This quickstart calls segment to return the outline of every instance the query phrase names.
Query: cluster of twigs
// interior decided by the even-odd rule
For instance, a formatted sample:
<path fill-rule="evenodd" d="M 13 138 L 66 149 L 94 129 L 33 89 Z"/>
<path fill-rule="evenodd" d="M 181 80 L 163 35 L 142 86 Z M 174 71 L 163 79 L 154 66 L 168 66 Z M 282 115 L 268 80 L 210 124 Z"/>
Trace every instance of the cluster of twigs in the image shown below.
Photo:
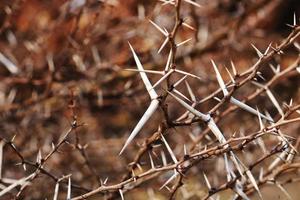
<path fill-rule="evenodd" d="M 150 19 L 150 23 L 164 36 L 162 44 L 158 49 L 159 54 L 167 49 L 168 55 L 164 61 L 164 68 L 159 70 L 145 68 L 136 52 L 134 45 L 129 44 L 136 68 L 124 69 L 125 71 L 138 72 L 150 98 L 150 104 L 128 137 L 123 147 L 120 151 L 119 160 L 128 152 L 127 147 L 133 144 L 135 137 L 144 130 L 147 123 L 152 120 L 154 114 L 158 112 L 162 113 L 162 120 L 155 125 L 157 130 L 141 143 L 137 151 L 130 149 L 130 153 L 135 155 L 122 178 L 114 177 L 116 183 L 109 183 L 109 179 L 101 180 L 97 168 L 90 159 L 87 150 L 89 145 L 84 145 L 80 138 L 80 130 L 84 128 L 88 120 L 78 120 L 77 110 L 79 106 L 74 91 L 68 96 L 70 100 L 68 107 L 72 121 L 68 130 L 60 136 L 59 140 L 51 145 L 47 152 L 39 150 L 36 161 L 32 161 L 22 154 L 22 147 L 15 144 L 15 136 L 10 139 L 3 137 L 0 143 L 0 172 L 1 186 L 0 197 L 11 194 L 17 199 L 22 198 L 23 192 L 41 176 L 48 177 L 56 183 L 53 189 L 53 199 L 58 200 L 61 186 L 66 192 L 66 199 L 87 199 L 99 195 L 103 196 L 108 199 L 124 198 L 124 193 L 128 193 L 156 179 L 161 184 L 159 189 L 168 191 L 167 197 L 172 200 L 181 192 L 182 197 L 187 199 L 197 194 L 195 191 L 186 191 L 185 186 L 193 174 L 200 174 L 206 187 L 200 197 L 202 199 L 219 199 L 222 192 L 226 190 L 232 191 L 232 199 L 251 199 L 256 192 L 259 199 L 264 199 L 263 186 L 270 184 L 279 188 L 287 199 L 292 199 L 292 195 L 284 188 L 286 184 L 299 182 L 300 161 L 298 157 L 298 153 L 300 142 L 299 132 L 300 116 L 300 102 L 296 100 L 280 105 L 272 91 L 276 84 L 295 74 L 299 80 L 300 68 L 300 46 L 297 41 L 300 37 L 300 28 L 297 24 L 297 19 L 295 14 L 293 24 L 289 25 L 292 30 L 286 38 L 276 45 L 271 43 L 265 51 L 260 51 L 256 46 L 252 45 L 257 55 L 256 62 L 241 73 L 232 61 L 230 70 L 225 68 L 230 80 L 225 82 L 216 62 L 211 59 L 211 65 L 206 68 L 213 68 L 214 76 L 209 77 L 218 83 L 218 87 L 205 97 L 199 96 L 196 87 L 205 87 L 206 78 L 185 70 L 181 61 L 183 57 L 178 54 L 183 45 L 191 41 L 191 39 L 177 42 L 178 34 L 181 29 L 190 29 L 197 32 L 198 27 L 194 27 L 185 21 L 182 14 L 182 6 L 192 6 L 194 12 L 201 6 L 193 0 L 166 0 L 161 2 L 162 6 L 168 6 L 175 10 L 174 25 L 170 31 Z M 88 187 L 82 184 L 74 183 L 72 173 L 57 176 L 50 168 L 49 162 L 62 151 L 63 147 L 69 145 L 79 153 L 92 178 L 97 183 L 97 187 Z M 4 154 L 4 147 L 8 148 L 19 159 L 19 165 L 29 174 L 15 180 L 2 177 Z M 231 133 L 223 125 L 232 113 L 241 113 L 255 116 L 246 120 L 259 121 L 258 130 L 244 132 L 242 122 L 237 119 L 235 123 L 240 126 L 240 131 Z M 281 69 L 279 64 L 276 68 L 273 63 L 283 57 L 286 50 L 291 48 L 295 51 L 297 56 L 288 67 Z M 204 166 L 209 162 L 218 160 L 222 163 L 223 173 L 217 183 L 211 183 L 215 175 L 211 166 Z M 267 96 L 271 106 L 261 111 L 249 102 Z M 12 74 L 18 73 L 18 68 L 8 59 L 0 53 L 0 60 Z M 256 90 L 246 93 L 246 97 L 234 97 L 242 90 L 251 84 L 255 86 Z M 178 141 L 168 142 L 179 133 L 190 138 L 192 142 Z M 153 74 L 162 76 L 152 85 L 149 77 Z M 194 134 L 184 128 L 191 128 L 197 124 L 199 134 Z M 272 76 L 265 79 L 262 72 L 268 70 L 272 71 Z M 183 112 L 177 117 L 173 107 Z M 12 105 L 8 110 L 16 109 L 21 105 Z M 48 65 L 53 67 L 50 55 Z M 149 198 L 154 199 L 154 195 L 150 191 Z M 252 125 L 257 122 L 246 122 Z M 204 165 L 201 170 L 198 165 Z M 223 31 L 228 35 L 229 30 Z M 192 50 L 186 54 L 193 54 Z M 48 95 L 41 97 L 48 99 Z"/>

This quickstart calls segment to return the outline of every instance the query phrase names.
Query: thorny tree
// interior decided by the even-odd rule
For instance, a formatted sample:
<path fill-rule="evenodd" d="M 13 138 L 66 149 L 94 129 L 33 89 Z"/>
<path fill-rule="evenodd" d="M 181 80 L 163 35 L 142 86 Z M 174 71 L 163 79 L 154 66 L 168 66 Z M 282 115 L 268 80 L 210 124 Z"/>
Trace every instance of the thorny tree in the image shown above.
<path fill-rule="evenodd" d="M 195 197 L 202 199 L 219 199 L 222 195 L 232 199 L 264 199 L 266 195 L 263 190 L 267 184 L 279 188 L 285 199 L 293 199 L 294 194 L 285 189 L 286 184 L 298 184 L 300 164 L 298 154 L 300 141 L 299 136 L 300 112 L 299 81 L 300 67 L 300 46 L 298 42 L 300 35 L 300 28 L 297 24 L 297 14 L 293 15 L 292 23 L 285 26 L 291 31 L 283 40 L 269 43 L 263 50 L 250 42 L 246 45 L 239 44 L 239 38 L 250 31 L 245 24 L 259 23 L 259 19 L 253 20 L 253 13 L 280 6 L 280 1 L 271 3 L 259 1 L 250 6 L 245 3 L 227 3 L 236 9 L 237 18 L 218 30 L 204 43 L 203 23 L 199 18 L 198 12 L 214 4 L 207 3 L 201 6 L 194 0 L 169 0 L 157 2 L 155 10 L 148 15 L 150 25 L 154 27 L 156 42 L 162 35 L 161 46 L 152 41 L 151 48 L 128 43 L 131 54 L 122 63 L 130 63 L 132 57 L 135 68 L 121 68 L 108 62 L 101 61 L 97 46 L 89 44 L 104 33 L 109 35 L 108 30 L 95 29 L 89 34 L 88 19 L 102 19 L 95 9 L 98 5 L 90 2 L 74 0 L 60 5 L 61 13 L 56 20 L 61 22 L 52 24 L 49 29 L 69 26 L 68 34 L 56 37 L 67 37 L 70 47 L 61 52 L 53 43 L 60 39 L 45 33 L 48 29 L 40 20 L 38 25 L 44 28 L 44 35 L 37 36 L 34 42 L 25 41 L 24 45 L 28 51 L 41 56 L 38 52 L 45 50 L 43 61 L 48 69 L 46 75 L 40 70 L 28 70 L 17 65 L 11 49 L 7 48 L 0 52 L 0 60 L 9 75 L 4 80 L 5 91 L 1 93 L 1 109 L 3 113 L 2 128 L 4 132 L 0 144 L 0 169 L 1 187 L 0 196 L 6 198 L 46 198 L 87 199 L 97 197 L 109 199 L 131 197 L 131 193 L 137 193 L 136 189 L 143 188 L 142 196 L 137 198 L 158 198 L 158 192 L 170 199 L 189 199 Z M 94 141 L 93 136 L 87 136 L 91 130 L 88 124 L 95 124 L 93 115 L 108 99 L 137 98 L 145 89 L 132 83 L 134 73 L 139 74 L 150 100 L 144 112 L 127 138 L 118 138 L 114 144 L 119 152 L 119 156 L 102 143 L 110 142 L 104 134 L 93 147 L 88 146 Z M 29 28 L 26 20 L 30 20 L 28 9 L 44 9 L 43 4 L 36 1 L 30 1 L 23 3 L 17 2 L 4 4 L 5 16 L 1 31 L 6 34 L 6 39 L 11 47 L 19 45 L 18 38 L 21 34 L 14 35 L 12 27 L 24 32 Z M 234 61 L 228 62 L 230 68 L 221 66 L 206 52 L 218 47 L 222 43 L 230 45 L 242 52 L 244 47 L 250 48 L 257 54 L 253 63 L 245 68 L 237 67 Z M 55 131 L 63 129 L 52 124 L 59 123 L 59 112 L 55 110 L 55 105 L 60 103 L 65 105 L 70 127 L 56 138 L 48 135 L 47 126 Z M 121 90 L 103 94 L 104 87 L 113 82 L 119 82 L 118 78 L 129 80 Z M 278 101 L 278 95 L 273 92 L 286 81 L 292 81 L 286 87 L 289 92 L 278 90 L 289 98 L 287 102 Z M 68 59 L 62 62 L 64 56 L 70 56 L 76 71 L 64 72 L 58 69 L 58 65 L 70 64 Z M 124 116 L 111 116 L 118 120 L 108 121 L 109 127 L 105 131 L 117 129 Z M 127 156 L 128 168 L 115 166 L 110 156 L 120 160 Z M 200 65 L 193 64 L 192 59 L 202 54 L 210 61 Z M 117 1 L 103 1 L 100 5 L 104 9 L 120 6 Z M 139 19 L 145 19 L 146 7 L 139 3 L 137 8 Z M 10 14 L 22 7 L 23 9 L 15 25 L 11 24 L 14 18 Z M 83 99 L 88 102 L 90 115 L 82 115 Z M 105 173 L 109 168 L 120 168 L 118 175 Z M 143 132 L 147 132 L 141 137 L 138 148 L 133 148 L 137 136 Z M 20 64 L 28 67 L 36 60 L 32 57 Z M 22 95 L 22 87 L 30 87 L 34 87 L 26 99 L 26 89 Z M 54 186 L 51 193 L 43 194 L 39 189 L 49 191 L 48 181 Z M 29 129 L 41 119 L 45 119 L 38 129 Z M 36 139 L 28 142 L 22 132 L 26 132 Z M 99 151 L 91 152 L 91 148 L 104 152 L 104 158 L 98 161 Z M 91 56 L 79 48 L 90 45 Z M 14 130 L 11 125 L 20 120 L 21 126 Z M 101 85 L 102 89 L 97 86 L 97 76 L 102 76 Z M 46 11 L 40 15 L 50 22 Z M 18 166 L 12 170 L 7 168 L 17 162 Z M 118 102 L 120 110 L 127 105 Z M 92 57 L 92 61 L 84 61 L 84 57 Z M 165 11 L 173 14 L 160 17 Z M 129 31 L 126 37 L 134 41 Z M 84 34 L 89 35 L 83 40 L 79 40 Z M 41 42 L 47 40 L 47 45 L 43 46 Z M 288 64 L 284 63 L 283 59 L 289 59 Z M 145 197 L 145 186 L 149 197 Z M 108 76 L 103 75 L 111 68 Z M 136 30 L 136 36 L 143 34 Z M 190 43 L 194 44 L 191 48 L 187 47 Z M 286 58 L 285 52 L 292 56 Z M 36 160 L 31 158 L 37 153 Z M 120 87 L 117 83 L 112 87 Z M 97 99 L 97 107 L 93 100 Z M 198 187 L 190 187 L 196 183 Z M 230 191 L 229 195 L 222 191 Z M 137 4 L 130 1 L 129 5 Z M 156 130 L 151 134 L 152 127 Z M 156 53 L 151 56 L 145 54 Z M 68 82 L 67 86 L 61 82 Z"/>

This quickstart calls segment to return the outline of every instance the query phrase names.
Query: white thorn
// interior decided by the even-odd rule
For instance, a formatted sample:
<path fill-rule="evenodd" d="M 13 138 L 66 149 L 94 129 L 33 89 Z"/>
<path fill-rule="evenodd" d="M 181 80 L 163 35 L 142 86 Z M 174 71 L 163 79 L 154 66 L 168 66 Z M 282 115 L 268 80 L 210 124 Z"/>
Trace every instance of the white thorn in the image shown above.
<path fill-rule="evenodd" d="M 153 99 L 150 104 L 148 108 L 136 126 L 128 138 L 120 152 L 119 155 L 123 154 L 122 153 L 129 144 L 139 132 L 141 130 L 145 123 L 146 123 L 156 110 L 158 108 L 159 102 L 157 99 Z"/>
<path fill-rule="evenodd" d="M 168 32 L 167 32 L 164 30 L 151 20 L 149 20 L 152 25 L 156 28 L 164 35 L 167 37 L 168 36 Z"/>
<path fill-rule="evenodd" d="M 174 163 L 178 163 L 178 162 L 175 155 L 174 154 L 172 150 L 169 145 L 165 139 L 163 135 L 161 135 L 161 137 L 170 155 Z"/>
<path fill-rule="evenodd" d="M 228 95 L 228 91 L 224 82 L 218 69 L 214 61 L 212 59 L 211 61 L 216 74 L 217 79 L 221 89 L 222 89 L 224 96 L 227 96 Z"/>

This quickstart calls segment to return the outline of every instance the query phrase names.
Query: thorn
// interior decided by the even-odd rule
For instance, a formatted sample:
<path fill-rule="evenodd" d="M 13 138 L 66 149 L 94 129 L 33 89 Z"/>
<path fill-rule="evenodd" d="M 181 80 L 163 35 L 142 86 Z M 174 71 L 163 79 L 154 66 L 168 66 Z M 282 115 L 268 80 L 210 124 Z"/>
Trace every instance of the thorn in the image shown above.
<path fill-rule="evenodd" d="M 42 164 L 41 163 L 42 158 L 41 151 L 39 148 L 37 156 L 36 161 L 38 164 Z"/>
<path fill-rule="evenodd" d="M 150 91 L 154 89 L 156 87 L 163 81 L 172 73 L 175 71 L 171 69 L 172 70 L 170 70 L 162 77 L 151 87 Z"/>
<path fill-rule="evenodd" d="M 24 162 L 22 165 L 24 171 L 27 171 L 26 164 Z"/>
<path fill-rule="evenodd" d="M 233 84 L 234 82 L 235 84 L 235 81 L 233 77 L 227 67 L 225 67 L 226 70 Z"/>
<path fill-rule="evenodd" d="M 192 40 L 192 38 L 190 38 L 178 44 L 176 44 L 176 47 L 178 47 Z"/>
<path fill-rule="evenodd" d="M 155 166 L 150 152 L 148 151 L 150 162 L 152 170 L 153 169 L 155 169 Z"/>
<path fill-rule="evenodd" d="M 129 144 L 139 132 L 145 124 L 150 118 L 156 110 L 158 108 L 159 102 L 157 99 L 153 99 L 150 104 L 148 108 L 138 123 L 134 129 L 131 133 L 124 145 L 119 154 L 120 156 L 122 153 Z"/>
<path fill-rule="evenodd" d="M 178 81 L 174 84 L 173 85 L 174 89 L 176 87 L 183 81 L 187 78 L 187 75 L 184 76 Z"/>
<path fill-rule="evenodd" d="M 255 50 L 257 54 L 260 59 L 264 56 L 254 45 L 255 44 L 251 44 L 251 45 Z"/>
<path fill-rule="evenodd" d="M 108 178 L 107 176 L 103 183 L 103 185 L 106 185 L 108 180 Z"/>
<path fill-rule="evenodd" d="M 284 193 L 288 200 L 293 200 L 293 199 L 287 191 L 280 183 L 276 182 L 276 186 Z"/>
<path fill-rule="evenodd" d="M 168 32 L 164 30 L 151 20 L 148 21 L 151 23 L 156 29 L 157 27 L 157 31 L 158 30 L 164 35 L 167 37 L 168 36 Z"/>
<path fill-rule="evenodd" d="M 11 74 L 16 74 L 20 72 L 19 68 L 11 61 L 0 52 L 0 61 L 6 68 Z"/>
<path fill-rule="evenodd" d="M 293 99 L 291 98 L 289 103 L 289 107 L 292 107 L 293 103 Z"/>
<path fill-rule="evenodd" d="M 182 25 L 194 31 L 197 30 L 195 28 L 185 22 L 183 22 Z"/>
<path fill-rule="evenodd" d="M 221 99 L 217 97 L 214 97 L 212 98 L 219 102 L 223 101 Z"/>
<path fill-rule="evenodd" d="M 183 147 L 184 151 L 184 156 L 188 155 L 186 146 L 185 143 Z"/>
<path fill-rule="evenodd" d="M 174 171 L 174 173 L 162 186 L 158 189 L 160 190 L 168 185 L 171 181 L 177 177 L 178 173 L 175 169 Z"/>
<path fill-rule="evenodd" d="M 140 75 L 149 94 L 151 98 L 152 99 L 156 99 L 158 96 L 154 90 L 149 90 L 153 87 L 152 86 L 145 72 L 140 72 Z M 138 69 L 142 71 L 144 70 L 144 69 L 139 59 L 130 43 L 128 42 L 129 45 L 133 55 Z"/>
<path fill-rule="evenodd" d="M 246 174 L 248 177 L 253 186 L 258 193 L 261 199 L 262 199 L 262 195 L 256 182 L 254 177 L 249 169 L 247 167 Z"/>
<path fill-rule="evenodd" d="M 265 52 L 264 53 L 265 57 L 267 55 L 270 48 L 271 48 L 272 42 L 268 45 L 268 46 Z"/>
<path fill-rule="evenodd" d="M 54 195 L 53 200 L 57 200 L 58 199 L 59 189 L 59 182 L 56 182 L 54 193 Z"/>
<path fill-rule="evenodd" d="M 165 72 L 169 70 L 170 69 L 170 65 L 172 56 L 172 50 L 170 50 L 167 61 L 165 68 Z"/>
<path fill-rule="evenodd" d="M 231 173 L 232 169 L 230 168 L 227 156 L 227 152 L 226 154 L 225 152 L 224 157 L 225 168 L 227 172 L 227 182 L 230 182 L 231 180 Z"/>
<path fill-rule="evenodd" d="M 181 70 L 175 69 L 174 70 L 174 71 L 181 74 L 190 76 L 191 77 L 196 78 L 200 80 L 201 80 L 203 79 L 195 75 Z"/>
<path fill-rule="evenodd" d="M 165 139 L 163 135 L 161 135 L 161 137 L 170 155 L 172 159 L 175 164 L 178 163 L 178 162 L 175 155 L 169 145 Z"/>
<path fill-rule="evenodd" d="M 263 124 L 260 114 L 257 114 L 259 120 L 260 130 L 261 132 L 265 127 Z M 258 109 L 258 107 L 256 107 L 257 113 L 260 113 Z"/>
<path fill-rule="evenodd" d="M 262 166 L 260 169 L 259 177 L 259 181 L 262 181 L 263 180 L 264 170 Z"/>
<path fill-rule="evenodd" d="M 161 151 L 161 154 L 163 166 L 167 166 L 167 161 L 164 151 Z"/>
<path fill-rule="evenodd" d="M 166 37 L 166 38 L 159 49 L 157 53 L 160 54 L 160 53 L 164 47 L 165 47 L 169 40 L 169 37 Z"/>
<path fill-rule="evenodd" d="M 155 74 L 164 75 L 164 72 L 163 71 L 149 70 L 145 70 L 131 69 L 122 69 L 126 71 L 141 72 Z"/>
<path fill-rule="evenodd" d="M 67 196 L 67 200 L 71 200 L 71 177 L 69 177 L 68 182 L 68 187 Z"/>
<path fill-rule="evenodd" d="M 195 96 L 190 86 L 186 80 L 185 82 L 186 86 L 192 101 L 195 102 L 197 101 Z"/>
<path fill-rule="evenodd" d="M 120 193 L 121 200 L 125 200 L 124 199 L 123 193 L 121 189 L 119 189 L 119 193 Z"/>
<path fill-rule="evenodd" d="M 211 190 L 211 186 L 207 177 L 205 173 L 203 173 L 204 178 L 207 186 L 209 190 Z"/>
<path fill-rule="evenodd" d="M 230 102 L 234 104 L 242 109 L 251 113 L 255 115 L 259 115 L 258 114 L 263 118 L 271 122 L 273 122 L 273 119 L 270 118 L 260 113 L 257 113 L 257 111 L 251 107 L 244 103 L 238 100 L 233 97 L 231 97 L 230 100 Z"/>
<path fill-rule="evenodd" d="M 170 95 L 176 99 L 180 104 L 192 113 L 194 114 L 204 121 L 208 121 L 210 120 L 210 116 L 206 114 L 204 114 L 198 111 L 189 105 L 179 98 L 173 94 L 167 91 Z"/>
<path fill-rule="evenodd" d="M 211 61 L 216 74 L 217 79 L 221 89 L 222 89 L 224 97 L 225 96 L 229 95 L 228 94 L 228 91 L 224 82 L 218 69 L 216 65 L 212 59 Z"/>
<path fill-rule="evenodd" d="M 241 181 L 237 181 L 235 185 L 235 189 L 234 187 L 236 193 L 240 196 L 245 200 L 250 200 L 248 196 L 243 192 L 243 187 L 241 183 L 239 182 Z"/>
<path fill-rule="evenodd" d="M 231 61 L 231 65 L 233 72 L 234 76 L 237 76 L 237 71 L 235 66 L 232 60 Z"/>
<path fill-rule="evenodd" d="M 17 135 L 18 134 L 14 134 L 14 135 L 11 140 L 11 144 L 12 142 L 13 143 Z M 13 145 L 14 144 L 12 144 L 12 145 Z"/>
<path fill-rule="evenodd" d="M 191 0 L 183 0 L 186 2 L 190 4 L 199 8 L 203 7 L 199 4 Z"/>
<path fill-rule="evenodd" d="M 173 92 L 177 94 L 186 100 L 190 102 L 193 102 L 191 100 L 187 98 L 187 97 L 177 90 L 178 89 L 173 88 Z"/>

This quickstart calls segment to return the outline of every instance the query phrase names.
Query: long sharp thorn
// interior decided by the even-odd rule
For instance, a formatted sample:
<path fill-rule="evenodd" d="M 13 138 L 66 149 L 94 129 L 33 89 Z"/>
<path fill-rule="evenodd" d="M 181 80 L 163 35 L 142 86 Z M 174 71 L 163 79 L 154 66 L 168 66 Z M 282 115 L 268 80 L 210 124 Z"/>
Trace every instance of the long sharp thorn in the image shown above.
<path fill-rule="evenodd" d="M 258 193 L 261 199 L 262 199 L 262 195 L 257 184 L 253 175 L 249 169 L 247 169 L 246 172 L 246 174 L 248 177 L 253 186 Z"/>
<path fill-rule="evenodd" d="M 225 168 L 227 172 L 227 182 L 231 181 L 232 177 L 231 178 L 231 173 L 232 169 L 231 169 L 228 161 L 227 152 L 226 154 L 225 152 L 224 157 Z"/>
<path fill-rule="evenodd" d="M 267 55 L 269 50 L 271 47 L 272 43 L 270 43 L 267 48 L 265 52 L 264 51 L 264 55 Z"/>
<path fill-rule="evenodd" d="M 233 72 L 234 76 L 238 75 L 237 74 L 237 71 L 235 66 L 233 62 L 234 61 L 231 61 L 231 65 Z"/>
<path fill-rule="evenodd" d="M 156 110 L 158 108 L 159 102 L 157 99 L 153 99 L 150 104 L 148 108 L 136 126 L 128 138 L 119 154 L 120 156 L 122 153 L 125 149 L 138 133 Z"/>
<path fill-rule="evenodd" d="M 259 181 L 262 181 L 263 180 L 264 172 L 264 168 L 262 167 L 260 168 L 259 177 Z"/>
<path fill-rule="evenodd" d="M 174 173 L 162 186 L 158 189 L 160 190 L 168 185 L 171 181 L 177 177 L 178 173 L 175 169 L 174 171 Z"/>
<path fill-rule="evenodd" d="M 163 166 L 167 166 L 167 161 L 164 151 L 161 151 L 161 154 Z"/>
<path fill-rule="evenodd" d="M 234 104 L 242 109 L 251 113 L 255 115 L 259 115 L 258 114 L 263 118 L 271 122 L 273 122 L 273 119 L 270 118 L 262 114 L 257 112 L 256 110 L 244 103 L 238 100 L 233 97 L 231 97 L 230 100 L 230 102 Z"/>
<path fill-rule="evenodd" d="M 196 102 L 196 98 L 190 86 L 186 80 L 185 82 L 186 86 L 190 96 L 193 102 Z"/>
<path fill-rule="evenodd" d="M 201 5 L 191 0 L 183 0 L 186 2 L 199 8 L 201 8 Z"/>
<path fill-rule="evenodd" d="M 165 71 L 168 71 L 170 67 L 169 64 L 170 66 L 172 55 L 172 50 L 170 50 L 167 61 L 165 68 Z"/>
<path fill-rule="evenodd" d="M 121 200 L 124 200 L 124 196 L 122 190 L 123 189 L 119 189 L 119 193 L 121 198 Z"/>
<path fill-rule="evenodd" d="M 184 156 L 188 155 L 187 149 L 185 143 L 183 147 L 184 151 Z"/>
<path fill-rule="evenodd" d="M 278 73 L 273 64 L 269 64 L 269 66 L 272 70 L 274 74 L 277 74 Z"/>
<path fill-rule="evenodd" d="M 211 190 L 211 186 L 207 177 L 205 173 L 203 173 L 204 178 L 207 186 L 209 190 Z"/>
<path fill-rule="evenodd" d="M 179 98 L 173 94 L 167 91 L 170 95 L 176 99 L 180 104 L 192 113 L 197 116 L 204 121 L 208 121 L 212 118 L 209 115 L 205 114 L 204 114 L 200 112 L 195 109 Z"/>
<path fill-rule="evenodd" d="M 268 89 L 267 88 L 266 92 L 268 96 L 277 110 L 278 110 L 279 114 L 283 117 L 284 115 L 283 111 L 280 106 L 278 102 L 272 92 Z"/>
<path fill-rule="evenodd" d="M 203 79 L 195 75 L 181 70 L 175 69 L 174 69 L 176 72 L 181 74 L 190 76 L 191 77 L 196 78 L 200 80 L 201 80 Z"/>
<path fill-rule="evenodd" d="M 250 200 L 248 196 L 244 193 L 241 183 L 238 181 L 237 182 L 235 185 L 235 190 L 234 190 L 237 194 L 243 198 L 243 200 Z"/>
<path fill-rule="evenodd" d="M 157 53 L 160 54 L 160 53 L 164 47 L 165 47 L 169 40 L 169 39 L 167 36 L 166 38 L 159 49 Z"/>
<path fill-rule="evenodd" d="M 192 40 L 192 38 L 190 38 L 186 40 L 182 42 L 181 42 L 178 44 L 175 45 L 178 47 L 179 47 L 184 44 Z"/>
<path fill-rule="evenodd" d="M 167 142 L 163 135 L 161 135 L 161 137 L 170 155 L 174 163 L 177 163 L 178 162 L 175 155 Z"/>
<path fill-rule="evenodd" d="M 235 81 L 233 77 L 227 67 L 225 68 L 233 84 L 234 82 L 235 84 Z"/>
<path fill-rule="evenodd" d="M 150 152 L 148 152 L 151 166 L 152 169 L 156 168 L 155 167 L 152 157 Z"/>
<path fill-rule="evenodd" d="M 195 28 L 185 22 L 183 22 L 182 25 L 194 31 L 197 30 Z"/>
<path fill-rule="evenodd" d="M 232 151 L 230 151 L 230 155 L 229 153 L 231 159 L 233 162 L 233 163 L 238 171 L 242 178 L 244 178 L 244 175 L 241 167 L 239 163 L 243 164 L 239 159 Z M 226 146 L 228 146 L 227 144 Z"/>
<path fill-rule="evenodd" d="M 262 119 L 260 114 L 258 114 L 259 113 L 260 113 L 258 109 L 258 106 L 256 110 L 257 110 L 257 114 L 257 115 L 259 120 L 260 130 L 261 132 L 265 127 L 263 124 Z"/>
<path fill-rule="evenodd" d="M 68 187 L 67 196 L 67 200 L 71 200 L 71 177 L 69 177 L 68 182 Z"/>
<path fill-rule="evenodd" d="M 224 96 L 227 96 L 228 95 L 228 91 L 224 82 L 218 69 L 214 61 L 212 59 L 211 61 L 216 74 L 217 79 L 221 89 L 222 89 Z"/>
<path fill-rule="evenodd" d="M 277 187 L 284 193 L 288 200 L 293 200 L 293 199 L 289 193 L 287 191 L 280 183 L 276 182 Z"/>
<path fill-rule="evenodd" d="M 150 90 L 150 91 L 156 87 L 163 81 L 172 73 L 175 71 L 173 70 L 169 70 L 168 72 L 155 83 Z"/>
<path fill-rule="evenodd" d="M 53 199 L 53 200 L 57 200 L 58 199 L 59 187 L 59 182 L 57 182 L 55 186 L 54 194 Z"/>
<path fill-rule="evenodd" d="M 162 71 L 149 70 L 145 70 L 131 69 L 123 69 L 126 71 L 141 72 L 153 74 L 157 74 L 164 75 L 164 72 Z"/>
<path fill-rule="evenodd" d="M 180 79 L 180 80 L 176 82 L 173 86 L 176 87 L 183 81 L 187 78 L 187 75 L 186 75 L 184 76 Z"/>
<path fill-rule="evenodd" d="M 157 93 L 153 90 L 151 90 L 152 86 L 145 72 L 142 72 L 144 69 L 139 59 L 130 43 L 128 42 L 129 45 L 133 55 L 138 69 L 141 70 L 140 75 L 150 96 L 152 100 L 153 99 L 156 99 L 158 97 Z"/>
<path fill-rule="evenodd" d="M 186 100 L 190 102 L 193 102 L 184 95 L 176 89 L 174 87 L 173 92 L 177 94 Z"/>
<path fill-rule="evenodd" d="M 293 20 L 293 26 L 296 27 L 297 23 L 296 13 L 294 11 Z"/>
<path fill-rule="evenodd" d="M 262 58 L 264 55 L 256 48 L 254 44 L 251 44 L 251 45 L 255 50 L 257 54 L 259 57 L 260 58 Z"/>
<path fill-rule="evenodd" d="M 149 20 L 152 25 L 156 28 L 164 35 L 167 37 L 168 35 L 169 34 L 165 31 L 155 23 L 151 20 Z"/>
<path fill-rule="evenodd" d="M 0 52 L 0 63 L 2 63 L 7 69 L 10 73 L 15 74 L 19 73 L 20 70 L 19 69 L 16 65 L 7 58 Z"/>

